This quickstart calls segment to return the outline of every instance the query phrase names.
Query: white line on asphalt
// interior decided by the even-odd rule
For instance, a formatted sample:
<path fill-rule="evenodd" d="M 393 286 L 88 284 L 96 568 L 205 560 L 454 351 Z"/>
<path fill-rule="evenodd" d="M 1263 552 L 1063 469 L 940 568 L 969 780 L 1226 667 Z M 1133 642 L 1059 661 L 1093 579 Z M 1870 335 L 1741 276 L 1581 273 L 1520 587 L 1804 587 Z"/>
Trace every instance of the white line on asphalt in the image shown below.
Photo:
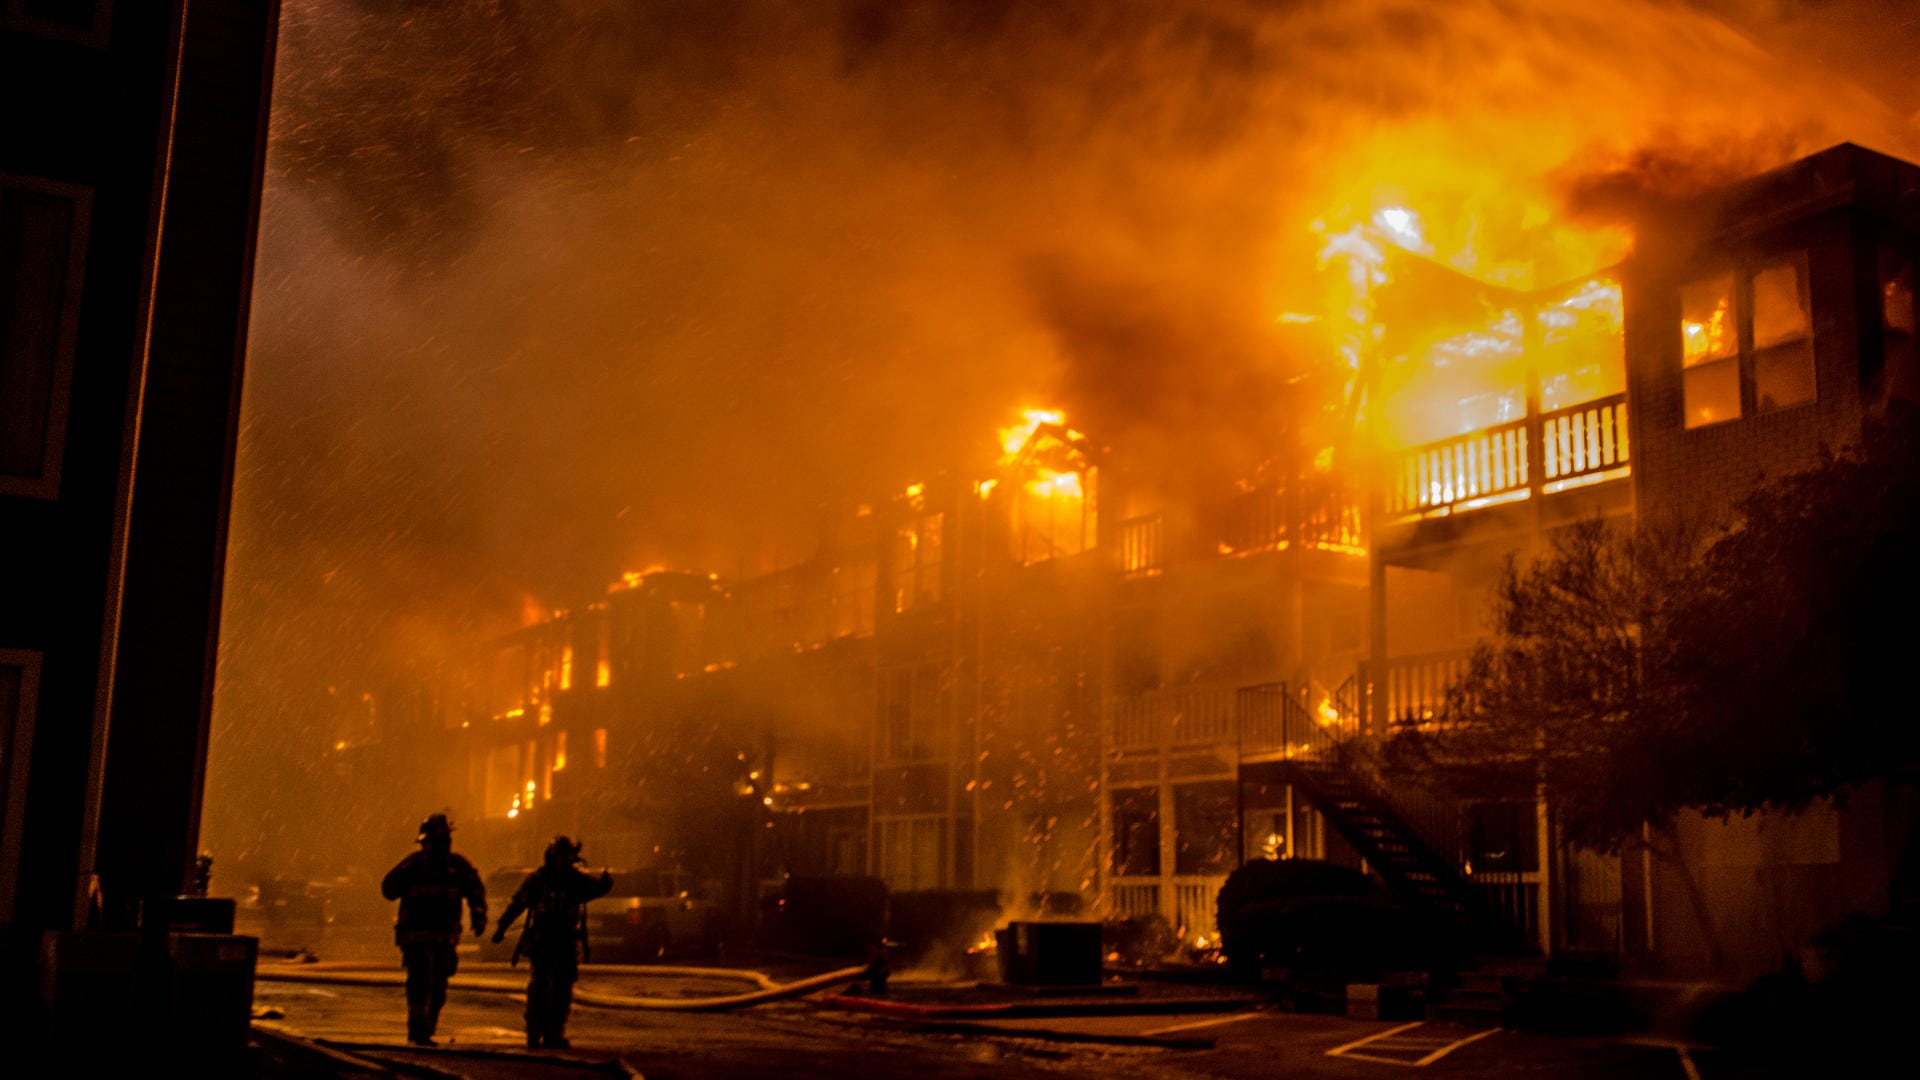
<path fill-rule="evenodd" d="M 1425 1021 L 1416 1021 L 1396 1027 L 1326 1051 L 1326 1056 L 1342 1056 L 1355 1049 L 1421 1026 Z"/>
<path fill-rule="evenodd" d="M 1702 1080 L 1701 1074 L 1691 1056 L 1688 1048 L 1682 1045 L 1676 1045 L 1674 1048 L 1688 1080 Z"/>
<path fill-rule="evenodd" d="M 1147 1036 L 1156 1036 L 1189 1030 L 1227 1024 L 1253 1018 L 1260 1014 L 1253 1012 L 1245 1012 L 1216 1018 L 1144 1031 L 1140 1034 Z"/>
<path fill-rule="evenodd" d="M 1394 1039 L 1404 1032 L 1423 1025 L 1424 1021 L 1416 1021 L 1396 1027 L 1326 1051 L 1326 1055 L 1379 1063 L 1416 1067 L 1422 1067 L 1439 1060 L 1453 1051 L 1498 1032 L 1499 1028 L 1488 1029 L 1457 1040 L 1445 1041 L 1414 1037 Z M 1434 1047 L 1422 1057 L 1414 1061 L 1354 1052 L 1363 1047 L 1371 1047 L 1376 1050 L 1408 1050 L 1416 1052 Z M 1696 1074 L 1688 1080 L 1699 1080 Z"/>
<path fill-rule="evenodd" d="M 1427 1065 L 1464 1046 L 1498 1032 L 1500 1028 L 1494 1028 L 1466 1037 L 1435 1051 L 1427 1056 L 1413 1063 L 1417 1067 Z"/>

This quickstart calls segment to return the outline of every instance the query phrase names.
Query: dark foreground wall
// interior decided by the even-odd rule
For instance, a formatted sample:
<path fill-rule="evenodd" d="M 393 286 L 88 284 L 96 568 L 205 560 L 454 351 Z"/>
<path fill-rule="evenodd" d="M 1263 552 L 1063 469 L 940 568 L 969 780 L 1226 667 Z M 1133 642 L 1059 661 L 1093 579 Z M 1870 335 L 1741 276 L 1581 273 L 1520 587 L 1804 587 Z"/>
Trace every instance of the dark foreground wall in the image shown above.
<path fill-rule="evenodd" d="M 278 0 L 73 0 L 0 5 L 0 178 L 0 766 L 0 919 L 8 988 L 23 991 L 43 931 L 130 925 L 143 899 L 181 892 L 195 847 Z"/>

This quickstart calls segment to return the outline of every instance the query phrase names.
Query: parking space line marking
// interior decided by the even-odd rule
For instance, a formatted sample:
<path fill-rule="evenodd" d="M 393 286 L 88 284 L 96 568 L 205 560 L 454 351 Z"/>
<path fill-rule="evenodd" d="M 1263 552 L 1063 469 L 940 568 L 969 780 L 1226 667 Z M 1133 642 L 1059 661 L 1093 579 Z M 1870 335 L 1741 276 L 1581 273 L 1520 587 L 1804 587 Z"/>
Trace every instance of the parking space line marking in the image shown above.
<path fill-rule="evenodd" d="M 1417 1067 L 1427 1065 L 1460 1048 L 1498 1032 L 1500 1028 L 1493 1028 L 1461 1039 L 1437 1050 L 1427 1056 L 1413 1063 Z"/>
<path fill-rule="evenodd" d="M 1326 1051 L 1326 1056 L 1342 1056 L 1353 1050 L 1369 1044 L 1421 1026 L 1425 1021 L 1416 1021 L 1392 1028 L 1330 1050 Z"/>
<path fill-rule="evenodd" d="M 1146 1036 L 1156 1036 L 1195 1029 L 1228 1024 L 1252 1018 L 1260 1014 L 1255 1012 L 1247 1012 L 1149 1030 L 1141 1033 Z"/>
<path fill-rule="evenodd" d="M 1424 1021 L 1414 1021 L 1326 1051 L 1326 1056 L 1411 1067 L 1422 1067 L 1437 1061 L 1456 1050 L 1498 1032 L 1500 1028 L 1487 1029 L 1458 1039 L 1435 1038 L 1428 1036 L 1404 1036 L 1404 1032 L 1423 1026 Z M 1380 1052 L 1425 1053 L 1416 1060 L 1379 1056 Z M 1374 1053 L 1357 1053 L 1363 1046 Z M 1695 1073 L 1688 1080 L 1700 1080 Z"/>
<path fill-rule="evenodd" d="M 1688 1080 L 1702 1080 L 1701 1075 L 1686 1046 L 1675 1046 L 1674 1048 L 1679 1058 L 1680 1063 Z"/>

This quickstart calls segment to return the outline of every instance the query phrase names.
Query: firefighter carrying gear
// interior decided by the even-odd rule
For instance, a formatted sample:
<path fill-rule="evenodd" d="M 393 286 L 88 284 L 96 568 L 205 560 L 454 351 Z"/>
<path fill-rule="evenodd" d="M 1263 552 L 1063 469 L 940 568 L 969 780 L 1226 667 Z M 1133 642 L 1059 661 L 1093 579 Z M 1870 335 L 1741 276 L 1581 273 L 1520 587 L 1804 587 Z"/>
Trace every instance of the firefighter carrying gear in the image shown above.
<path fill-rule="evenodd" d="M 452 827 L 445 814 L 433 814 L 423 822 L 416 838 L 422 849 L 406 857 L 384 877 L 381 887 L 385 899 L 400 901 L 394 935 L 407 973 L 408 1039 L 413 1044 L 432 1045 L 438 1017 L 445 1002 L 447 984 L 457 967 L 456 947 L 461 933 L 461 909 L 463 901 L 470 915 L 472 931 L 477 936 L 485 932 L 487 913 L 483 880 L 470 862 L 451 851 Z"/>
<path fill-rule="evenodd" d="M 502 914 L 491 938 L 496 943 L 503 941 L 506 931 L 524 911 L 528 918 L 513 955 L 515 964 L 523 954 L 531 961 L 525 1017 L 528 1048 L 564 1048 L 569 1045 L 564 1033 L 579 965 L 588 952 L 584 904 L 611 891 L 613 878 L 606 870 L 596 878 L 578 870 L 580 845 L 560 835 L 548 846 L 543 866 L 525 879 Z"/>

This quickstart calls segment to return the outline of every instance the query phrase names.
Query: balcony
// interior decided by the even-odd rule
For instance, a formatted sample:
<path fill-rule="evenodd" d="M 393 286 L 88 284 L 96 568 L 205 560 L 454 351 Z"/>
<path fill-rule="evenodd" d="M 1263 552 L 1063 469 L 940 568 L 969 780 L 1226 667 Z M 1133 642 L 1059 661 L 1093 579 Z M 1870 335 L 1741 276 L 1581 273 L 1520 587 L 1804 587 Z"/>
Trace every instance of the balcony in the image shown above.
<path fill-rule="evenodd" d="M 1374 693 L 1386 695 L 1385 721 L 1390 731 L 1427 728 L 1441 721 L 1448 689 L 1464 675 L 1471 657 L 1471 649 L 1458 649 L 1390 658 L 1383 672 L 1371 680 Z"/>
<path fill-rule="evenodd" d="M 1163 690 L 1114 700 L 1111 712 L 1111 749 L 1118 751 L 1144 751 L 1170 747 L 1235 746 L 1242 758 L 1289 758 L 1317 753 L 1358 732 L 1357 704 L 1342 697 L 1311 703 L 1303 692 L 1278 683 L 1249 687 Z"/>
<path fill-rule="evenodd" d="M 1389 521 L 1406 522 L 1497 506 L 1627 477 L 1630 473 L 1630 451 L 1625 394 L 1617 394 L 1567 408 L 1530 415 L 1522 419 L 1404 451 L 1388 460 L 1384 488 L 1385 511 Z"/>

